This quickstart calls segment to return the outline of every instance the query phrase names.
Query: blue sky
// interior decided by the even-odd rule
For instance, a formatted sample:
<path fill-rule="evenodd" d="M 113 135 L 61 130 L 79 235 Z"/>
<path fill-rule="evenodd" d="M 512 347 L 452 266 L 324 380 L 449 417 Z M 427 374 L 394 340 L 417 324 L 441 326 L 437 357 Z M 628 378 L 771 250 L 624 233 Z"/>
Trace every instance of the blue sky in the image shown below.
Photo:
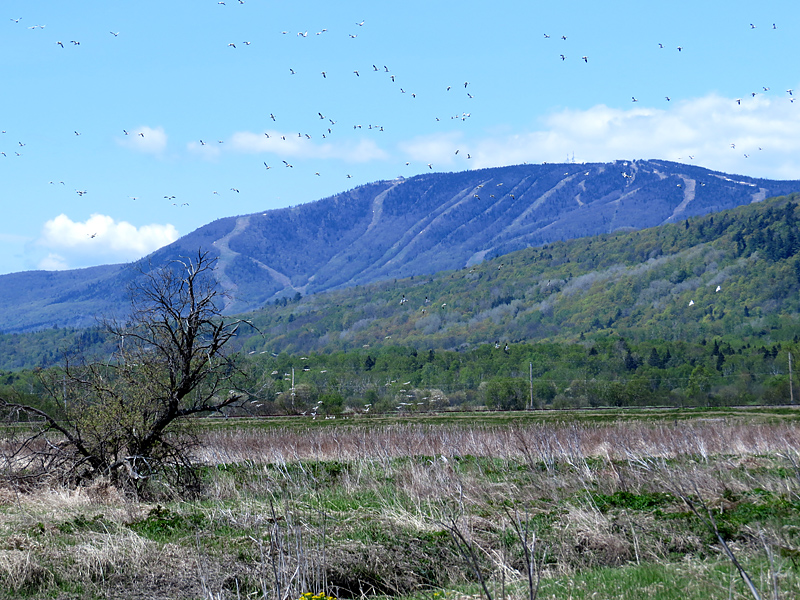
<path fill-rule="evenodd" d="M 586 1 L 406 2 L 230 0 L 111 1 L 0 0 L 0 192 L 4 217 L 0 225 L 0 274 L 35 269 L 76 268 L 136 259 L 215 219 L 306 203 L 373 181 L 434 171 L 454 171 L 521 163 L 661 158 L 759 178 L 800 179 L 800 99 L 796 41 L 800 36 L 800 3 L 786 1 Z"/>

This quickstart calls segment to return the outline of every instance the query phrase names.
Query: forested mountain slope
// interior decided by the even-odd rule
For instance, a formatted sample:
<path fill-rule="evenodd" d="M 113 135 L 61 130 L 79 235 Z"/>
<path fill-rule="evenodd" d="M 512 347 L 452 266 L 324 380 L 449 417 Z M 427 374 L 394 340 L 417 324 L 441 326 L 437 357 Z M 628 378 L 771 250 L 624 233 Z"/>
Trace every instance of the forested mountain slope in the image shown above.
<path fill-rule="evenodd" d="M 236 346 L 248 354 L 325 353 L 394 346 L 411 347 L 421 351 L 432 349 L 464 350 L 485 344 L 571 342 L 620 335 L 633 342 L 662 341 L 697 343 L 713 339 L 756 346 L 795 341 L 800 335 L 800 195 L 790 195 L 672 224 L 636 231 L 600 235 L 524 249 L 459 270 L 395 279 L 302 297 L 276 299 L 261 309 L 244 314 L 258 329 L 242 332 Z M 97 332 L 62 330 L 0 335 L 2 370 L 50 364 L 58 357 L 58 351 L 77 337 L 83 345 L 105 352 Z"/>
<path fill-rule="evenodd" d="M 800 239 L 798 194 L 641 231 L 600 235 L 526 249 L 459 270 L 395 280 L 308 297 L 296 302 L 280 303 L 249 314 L 262 333 L 245 341 L 246 351 L 328 352 L 381 345 L 406 345 L 420 349 L 435 348 L 457 349 L 495 342 L 573 341 L 595 335 L 619 334 L 633 340 L 695 341 L 714 337 L 757 343 L 793 340 L 800 332 Z"/>
<path fill-rule="evenodd" d="M 769 181 L 729 175 L 669 161 L 650 160 L 596 164 L 525 165 L 451 173 L 432 173 L 409 178 L 374 183 L 305 205 L 218 220 L 187 235 L 136 263 L 56 273 L 30 272 L 0 276 L 0 332 L 26 331 L 44 327 L 91 325 L 95 316 L 125 312 L 125 287 L 140 269 L 161 265 L 176 257 L 194 254 L 200 249 L 209 250 L 219 257 L 216 275 L 220 286 L 230 293 L 229 314 L 252 310 L 274 300 L 390 279 L 423 275 L 480 264 L 482 260 L 524 248 L 585 236 L 651 227 L 754 202 L 800 190 L 799 181 Z"/>

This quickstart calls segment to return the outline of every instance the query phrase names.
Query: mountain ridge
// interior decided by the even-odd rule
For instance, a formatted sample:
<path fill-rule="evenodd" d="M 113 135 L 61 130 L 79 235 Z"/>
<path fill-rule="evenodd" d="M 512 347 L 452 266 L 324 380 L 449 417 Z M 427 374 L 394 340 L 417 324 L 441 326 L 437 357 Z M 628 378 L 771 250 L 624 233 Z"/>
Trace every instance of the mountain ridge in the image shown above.
<path fill-rule="evenodd" d="M 620 231 L 522 249 L 473 266 L 426 275 L 386 280 L 311 295 L 277 299 L 253 311 L 228 316 L 253 325 L 242 329 L 230 349 L 243 355 L 328 355 L 338 352 L 381 352 L 391 347 L 403 347 L 424 353 L 433 350 L 459 351 L 494 345 L 525 343 L 588 344 L 598 340 L 625 339 L 637 344 L 670 343 L 674 353 L 685 344 L 701 347 L 709 340 L 748 349 L 779 346 L 796 353 L 800 337 L 800 192 L 716 213 L 636 231 Z M 0 334 L 0 369 L 46 367 L 59 361 L 65 348 L 78 348 L 93 355 L 106 357 L 115 350 L 100 327 L 88 329 L 52 329 L 23 334 Z"/>
<path fill-rule="evenodd" d="M 215 220 L 134 263 L 62 272 L 27 272 L 0 276 L 0 331 L 11 332 L 58 326 L 87 326 L 98 315 L 118 315 L 124 312 L 127 284 L 141 271 L 206 249 L 219 258 L 215 274 L 220 285 L 231 297 L 225 307 L 226 314 L 250 311 L 276 299 L 322 292 L 389 279 L 420 275 L 477 264 L 486 259 L 531 246 L 614 231 L 637 230 L 750 203 L 800 190 L 800 181 L 773 181 L 717 172 L 695 166 L 660 160 L 617 161 L 611 163 L 519 165 L 450 173 L 432 173 L 371 183 L 307 204 Z"/>

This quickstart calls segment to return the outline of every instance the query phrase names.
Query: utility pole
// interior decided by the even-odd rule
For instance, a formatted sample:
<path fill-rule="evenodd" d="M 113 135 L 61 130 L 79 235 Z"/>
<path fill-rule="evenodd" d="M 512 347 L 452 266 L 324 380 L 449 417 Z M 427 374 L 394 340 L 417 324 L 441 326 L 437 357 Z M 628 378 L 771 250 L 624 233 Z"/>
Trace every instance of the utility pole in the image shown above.
<path fill-rule="evenodd" d="M 790 399 L 790 403 L 794 406 L 793 388 L 792 375 L 792 356 L 791 352 L 788 353 L 789 375 Z"/>
<path fill-rule="evenodd" d="M 533 394 L 533 380 L 532 361 L 529 364 L 529 384 L 530 398 L 530 402 L 529 406 L 532 411 L 534 407 Z"/>
<path fill-rule="evenodd" d="M 293 366 L 292 368 L 291 393 L 291 405 L 293 411 L 295 407 L 295 370 Z"/>

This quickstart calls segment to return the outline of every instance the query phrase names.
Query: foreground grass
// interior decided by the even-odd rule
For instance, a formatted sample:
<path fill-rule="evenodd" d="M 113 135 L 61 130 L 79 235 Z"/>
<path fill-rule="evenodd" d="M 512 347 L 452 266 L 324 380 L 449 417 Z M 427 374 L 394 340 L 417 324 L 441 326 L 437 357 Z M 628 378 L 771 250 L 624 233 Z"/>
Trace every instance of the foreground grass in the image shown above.
<path fill-rule="evenodd" d="M 478 572 L 492 598 L 528 598 L 524 546 L 530 548 L 541 579 L 538 598 L 672 598 L 709 600 L 752 597 L 721 548 L 714 527 L 743 564 L 764 597 L 800 598 L 800 427 L 758 412 L 750 421 L 740 412 L 734 415 L 591 422 L 490 422 L 478 421 L 355 423 L 276 427 L 210 427 L 196 458 L 202 465 L 204 487 L 196 498 L 181 497 L 153 482 L 158 501 L 145 502 L 102 482 L 76 490 L 8 487 L 0 493 L 0 598 L 298 598 L 305 592 L 324 592 L 341 598 L 404 597 L 434 600 L 483 595 Z"/>

